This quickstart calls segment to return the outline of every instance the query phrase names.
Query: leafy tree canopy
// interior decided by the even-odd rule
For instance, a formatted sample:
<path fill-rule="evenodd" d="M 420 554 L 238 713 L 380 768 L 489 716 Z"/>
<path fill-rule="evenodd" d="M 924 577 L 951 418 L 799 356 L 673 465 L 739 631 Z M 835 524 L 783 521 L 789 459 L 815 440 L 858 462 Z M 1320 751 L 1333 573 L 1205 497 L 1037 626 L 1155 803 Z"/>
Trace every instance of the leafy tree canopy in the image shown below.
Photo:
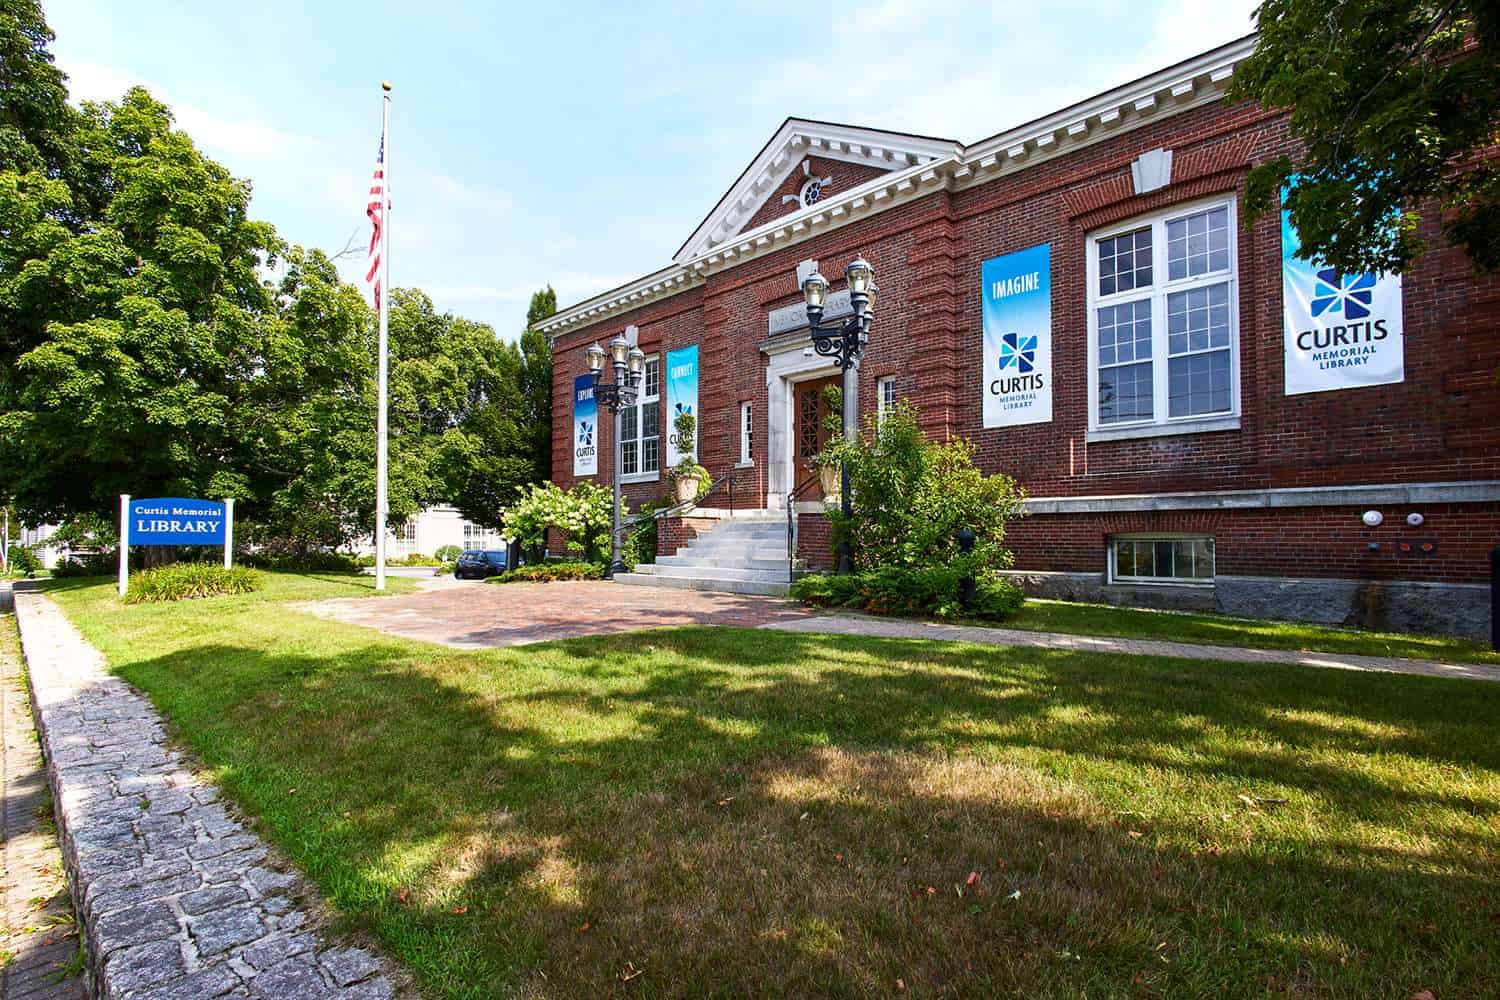
<path fill-rule="evenodd" d="M 1284 201 L 1297 227 L 1305 256 L 1324 260 L 1346 271 L 1403 271 L 1426 249 L 1417 229 L 1421 202 L 1434 198 L 1442 208 L 1445 237 L 1467 251 L 1477 268 L 1500 269 L 1500 165 L 1492 154 L 1500 132 L 1500 7 L 1491 0 L 1363 0 L 1333 4 L 1323 0 L 1265 0 L 1257 14 L 1259 38 L 1255 53 L 1237 69 L 1231 96 L 1290 109 L 1290 134 L 1304 147 L 1300 157 L 1282 157 L 1254 169 L 1249 180 L 1252 210 L 1272 208 L 1289 176 L 1299 175 Z"/>
<path fill-rule="evenodd" d="M 47 48 L 52 37 L 35 0 L 0 0 L 0 490 L 28 522 L 63 521 L 91 514 L 112 517 L 117 494 L 236 497 L 245 537 L 291 551 L 339 544 L 368 533 L 374 512 L 375 320 L 359 290 L 342 282 L 325 253 L 284 245 L 270 224 L 250 218 L 250 186 L 199 151 L 166 106 L 138 87 L 119 100 L 73 108 Z M 422 505 L 454 501 L 470 519 L 494 527 L 523 484 L 544 478 L 550 466 L 550 433 L 536 428 L 550 413 L 551 357 L 545 341 L 529 330 L 519 345 L 501 342 L 490 327 L 438 311 L 421 291 L 397 289 L 390 296 L 390 522 L 398 524 Z M 533 297 L 529 325 L 557 308 L 551 288 Z"/>

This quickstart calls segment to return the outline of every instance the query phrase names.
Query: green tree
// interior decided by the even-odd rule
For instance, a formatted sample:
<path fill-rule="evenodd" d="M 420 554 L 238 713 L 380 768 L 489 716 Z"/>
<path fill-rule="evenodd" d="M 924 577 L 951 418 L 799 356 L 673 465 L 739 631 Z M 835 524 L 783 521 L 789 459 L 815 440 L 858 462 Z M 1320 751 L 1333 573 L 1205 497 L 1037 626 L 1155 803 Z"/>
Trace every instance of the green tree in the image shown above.
<path fill-rule="evenodd" d="M 248 218 L 249 186 L 200 153 L 187 135 L 175 129 L 170 111 L 142 89 L 133 87 L 120 103 L 87 104 L 73 133 L 97 171 L 98 189 L 109 193 L 103 211 L 75 232 L 60 221 L 74 194 L 60 180 L 0 177 L 0 217 L 18 212 L 18 224 L 0 236 L 0 326 L 9 332 L 2 352 L 14 378 L 5 388 L 0 424 L 0 477 L 12 482 L 18 508 L 31 522 L 110 510 L 117 493 L 245 497 L 250 493 L 244 440 L 234 432 L 257 370 L 261 324 L 274 305 L 258 274 L 262 265 L 274 265 L 282 247 L 271 226 Z"/>
<path fill-rule="evenodd" d="M 1478 269 L 1500 269 L 1500 165 L 1490 153 L 1500 134 L 1500 7 L 1491 0 L 1367 0 L 1331 4 L 1324 0 L 1265 0 L 1257 13 L 1259 36 L 1255 53 L 1237 68 L 1231 95 L 1290 110 L 1290 136 L 1303 148 L 1298 156 L 1281 156 L 1251 171 L 1249 205 L 1255 212 L 1273 208 L 1289 176 L 1298 175 L 1284 202 L 1298 230 L 1304 254 L 1348 271 L 1404 271 L 1426 248 L 1418 232 L 1419 210 L 1431 199 L 1441 208 L 1446 239 L 1465 249 Z"/>
<path fill-rule="evenodd" d="M 532 295 L 527 314 L 527 326 L 520 339 L 521 366 L 520 377 L 520 390 L 523 406 L 521 421 L 527 432 L 529 457 L 532 465 L 531 480 L 537 483 L 549 479 L 552 473 L 552 398 L 553 364 L 552 351 L 547 336 L 535 328 L 539 323 L 557 312 L 556 292 L 550 286 Z"/>
<path fill-rule="evenodd" d="M 64 174 L 73 161 L 72 130 L 76 113 L 67 105 L 66 76 L 56 68 L 48 48 L 54 36 L 45 20 L 38 0 L 0 0 L 0 171 L 37 172 L 54 177 Z"/>

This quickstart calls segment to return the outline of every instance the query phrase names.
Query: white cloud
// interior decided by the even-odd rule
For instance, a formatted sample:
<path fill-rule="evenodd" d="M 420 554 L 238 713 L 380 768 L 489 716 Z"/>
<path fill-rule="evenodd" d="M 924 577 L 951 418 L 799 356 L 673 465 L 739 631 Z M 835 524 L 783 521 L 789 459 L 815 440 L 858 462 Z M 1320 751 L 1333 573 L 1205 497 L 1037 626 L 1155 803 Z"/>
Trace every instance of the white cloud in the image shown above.
<path fill-rule="evenodd" d="M 178 101 L 165 89 L 112 67 L 80 61 L 65 62 L 59 58 L 59 65 L 68 75 L 70 96 L 75 101 L 118 101 L 131 86 L 143 86 L 172 109 L 178 127 L 189 134 L 197 144 L 212 155 L 229 160 L 233 168 L 241 161 L 279 162 L 294 154 L 310 156 L 316 143 L 311 139 L 288 132 L 262 120 L 221 115 L 187 102 Z"/>

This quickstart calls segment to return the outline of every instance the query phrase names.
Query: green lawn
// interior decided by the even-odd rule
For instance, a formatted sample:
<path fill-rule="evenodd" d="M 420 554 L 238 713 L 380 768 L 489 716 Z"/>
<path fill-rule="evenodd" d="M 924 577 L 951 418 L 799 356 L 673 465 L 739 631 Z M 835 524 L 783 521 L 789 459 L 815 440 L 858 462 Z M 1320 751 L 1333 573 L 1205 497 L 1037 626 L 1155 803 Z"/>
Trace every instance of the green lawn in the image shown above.
<path fill-rule="evenodd" d="M 1350 628 L 1337 628 L 1302 623 L 1238 618 L 1214 614 L 1165 612 L 1073 602 L 1029 599 L 1015 618 L 1003 622 L 1004 627 L 1078 634 L 1169 640 L 1173 641 L 1423 659 L 1500 665 L 1500 654 L 1486 644 L 1448 637 L 1376 632 Z"/>
<path fill-rule="evenodd" d="M 354 924 L 371 930 L 434 996 L 1093 995 L 1406 997 L 1422 989 L 1441 997 L 1500 995 L 1500 684 L 1481 682 L 699 627 L 475 654 L 404 640 L 291 612 L 280 601 L 368 589 L 368 581 L 270 576 L 264 593 L 162 606 L 120 606 L 106 582 L 52 591 L 123 675 L 149 692 L 217 779 Z"/>

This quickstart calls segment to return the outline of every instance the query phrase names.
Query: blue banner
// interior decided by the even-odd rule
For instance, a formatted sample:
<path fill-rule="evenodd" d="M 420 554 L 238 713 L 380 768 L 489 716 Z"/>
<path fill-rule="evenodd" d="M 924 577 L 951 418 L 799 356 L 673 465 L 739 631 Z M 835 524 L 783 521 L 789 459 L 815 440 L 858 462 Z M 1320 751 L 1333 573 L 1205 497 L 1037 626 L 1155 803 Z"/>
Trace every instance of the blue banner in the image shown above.
<path fill-rule="evenodd" d="M 698 411 L 699 394 L 698 385 L 699 361 L 699 348 L 696 345 L 667 352 L 667 411 L 668 429 L 667 464 L 674 467 L 685 454 L 679 449 L 675 424 L 676 418 L 683 413 L 693 415 L 697 423 L 694 448 L 690 455 L 697 461 L 697 440 L 701 438 L 703 430 L 701 415 Z"/>
<path fill-rule="evenodd" d="M 982 404 L 983 427 L 990 428 L 1052 421 L 1050 244 L 1043 244 L 982 262 L 983 391 Z"/>
<path fill-rule="evenodd" d="M 226 538 L 226 506 L 223 502 L 180 498 L 131 499 L 129 506 L 129 544 L 133 546 L 200 545 L 224 546 Z"/>
<path fill-rule="evenodd" d="M 573 475 L 578 476 L 592 476 L 598 473 L 598 440 L 599 434 L 597 414 L 598 410 L 593 388 L 593 379 L 589 374 L 575 377 L 573 396 L 574 427 L 573 432 Z"/>

